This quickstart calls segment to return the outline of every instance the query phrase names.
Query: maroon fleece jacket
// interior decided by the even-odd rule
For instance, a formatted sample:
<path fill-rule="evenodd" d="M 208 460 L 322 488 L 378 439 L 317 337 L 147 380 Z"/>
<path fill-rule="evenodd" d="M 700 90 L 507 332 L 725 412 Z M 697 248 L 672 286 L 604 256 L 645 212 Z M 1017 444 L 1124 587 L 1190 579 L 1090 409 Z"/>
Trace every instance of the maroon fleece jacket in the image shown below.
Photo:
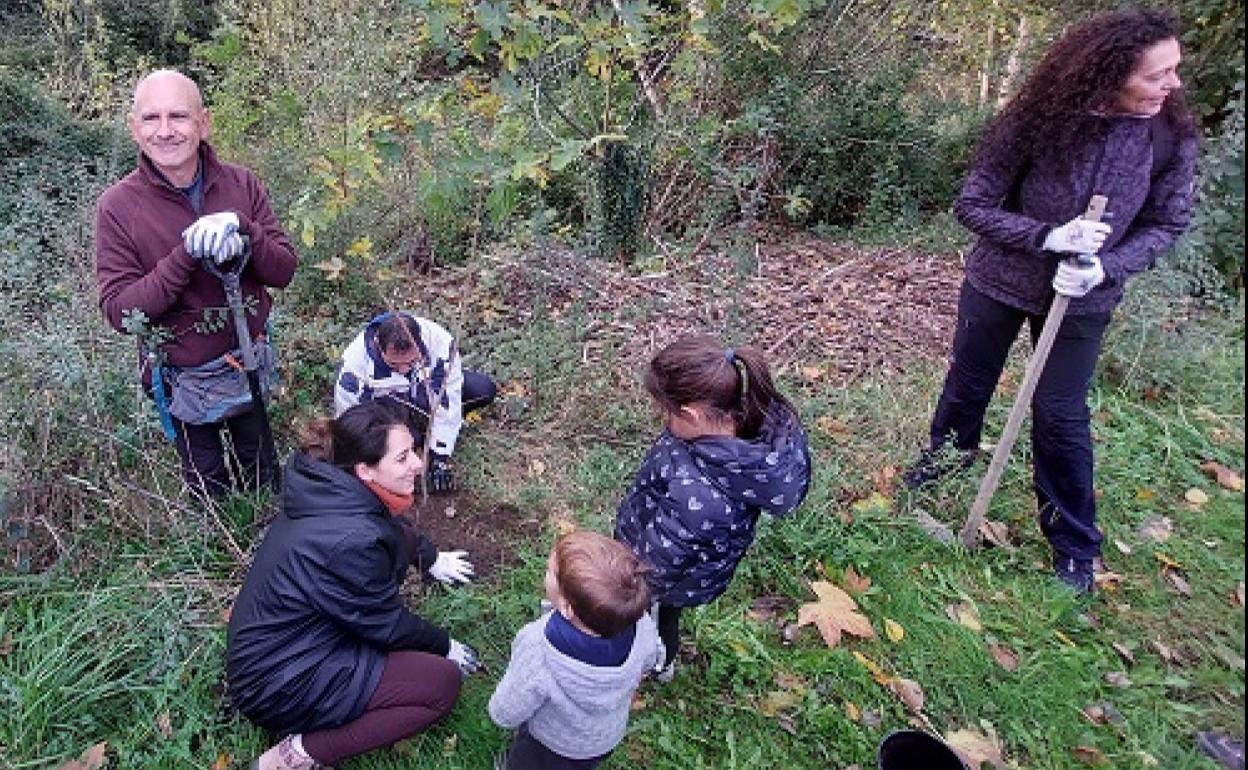
<path fill-rule="evenodd" d="M 199 217 L 187 196 L 163 178 L 146 156 L 141 154 L 137 168 L 102 194 L 97 204 L 95 227 L 96 268 L 100 307 L 108 323 L 121 332 L 123 313 L 134 308 L 142 311 L 151 323 L 166 328 L 173 337 L 164 347 L 168 364 L 181 367 L 200 365 L 237 347 L 237 337 L 229 314 L 222 282 L 204 269 L 184 248 L 181 232 Z M 234 211 L 240 221 L 240 232 L 250 237 L 252 253 L 240 281 L 252 338 L 264 330 L 272 302 L 266 287 L 283 288 L 292 280 L 297 260 L 294 248 L 272 212 L 264 188 L 255 175 L 243 167 L 219 162 L 206 142 L 199 149 L 203 179 L 203 214 Z"/>

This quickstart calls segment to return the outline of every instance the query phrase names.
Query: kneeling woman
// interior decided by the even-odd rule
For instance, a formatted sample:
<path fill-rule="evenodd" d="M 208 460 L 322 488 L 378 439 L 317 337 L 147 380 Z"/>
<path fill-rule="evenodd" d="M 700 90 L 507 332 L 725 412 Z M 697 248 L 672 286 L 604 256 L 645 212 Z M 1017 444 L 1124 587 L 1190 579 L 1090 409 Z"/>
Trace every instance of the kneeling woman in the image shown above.
<path fill-rule="evenodd" d="M 428 727 L 450 711 L 459 695 L 462 677 L 476 669 L 476 655 L 441 629 L 407 610 L 398 590 L 408 569 L 413 564 L 442 581 L 466 580 L 472 569 L 460 552 L 440 553 L 397 514 L 408 509 L 422 463 L 403 417 L 382 401 L 350 408 L 336 419 L 313 424 L 283 476 L 282 511 L 263 540 L 232 609 L 227 642 L 227 683 L 233 701 L 248 719 L 284 738 L 255 761 L 252 770 L 311 770 L 392 743 Z"/>

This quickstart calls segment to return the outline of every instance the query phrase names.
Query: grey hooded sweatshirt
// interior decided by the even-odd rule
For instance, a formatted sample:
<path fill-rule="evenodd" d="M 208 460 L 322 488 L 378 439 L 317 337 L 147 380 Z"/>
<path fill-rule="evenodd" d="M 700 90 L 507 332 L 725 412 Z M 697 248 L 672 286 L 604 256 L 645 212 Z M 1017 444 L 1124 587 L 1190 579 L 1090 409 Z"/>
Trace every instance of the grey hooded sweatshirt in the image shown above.
<path fill-rule="evenodd" d="M 624 737 L 633 693 L 644 675 L 663 661 L 664 649 L 653 620 L 646 614 L 638 621 L 632 649 L 621 666 L 597 666 L 582 662 L 557 650 L 546 638 L 545 627 L 551 616 L 549 611 L 521 629 L 513 641 L 509 665 L 488 704 L 489 715 L 500 727 L 515 728 L 526 722 L 531 735 L 554 752 L 571 759 L 590 759 L 610 752 Z"/>

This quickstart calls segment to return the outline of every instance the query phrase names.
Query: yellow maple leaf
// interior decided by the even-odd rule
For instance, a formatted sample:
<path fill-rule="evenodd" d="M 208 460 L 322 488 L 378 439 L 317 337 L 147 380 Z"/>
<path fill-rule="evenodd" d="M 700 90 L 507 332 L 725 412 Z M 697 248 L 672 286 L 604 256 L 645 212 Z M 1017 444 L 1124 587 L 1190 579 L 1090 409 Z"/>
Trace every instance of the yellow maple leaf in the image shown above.
<path fill-rule="evenodd" d="M 811 585 L 812 590 L 819 597 L 817 601 L 804 604 L 799 608 L 797 627 L 813 623 L 819 630 L 829 648 L 835 648 L 839 643 L 843 631 L 862 638 L 874 638 L 875 634 L 869 620 L 861 614 L 855 601 L 842 589 L 827 581 L 814 581 Z"/>

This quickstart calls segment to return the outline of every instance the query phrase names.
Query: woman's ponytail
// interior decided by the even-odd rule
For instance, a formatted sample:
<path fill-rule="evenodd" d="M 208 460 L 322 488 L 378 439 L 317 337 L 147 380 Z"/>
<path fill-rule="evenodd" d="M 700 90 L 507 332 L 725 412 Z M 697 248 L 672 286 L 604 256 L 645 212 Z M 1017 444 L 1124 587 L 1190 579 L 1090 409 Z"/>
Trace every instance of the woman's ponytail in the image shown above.
<path fill-rule="evenodd" d="M 334 455 L 334 444 L 333 440 L 334 420 L 329 418 L 318 418 L 305 425 L 298 431 L 297 440 L 300 450 L 312 458 L 332 464 Z"/>

